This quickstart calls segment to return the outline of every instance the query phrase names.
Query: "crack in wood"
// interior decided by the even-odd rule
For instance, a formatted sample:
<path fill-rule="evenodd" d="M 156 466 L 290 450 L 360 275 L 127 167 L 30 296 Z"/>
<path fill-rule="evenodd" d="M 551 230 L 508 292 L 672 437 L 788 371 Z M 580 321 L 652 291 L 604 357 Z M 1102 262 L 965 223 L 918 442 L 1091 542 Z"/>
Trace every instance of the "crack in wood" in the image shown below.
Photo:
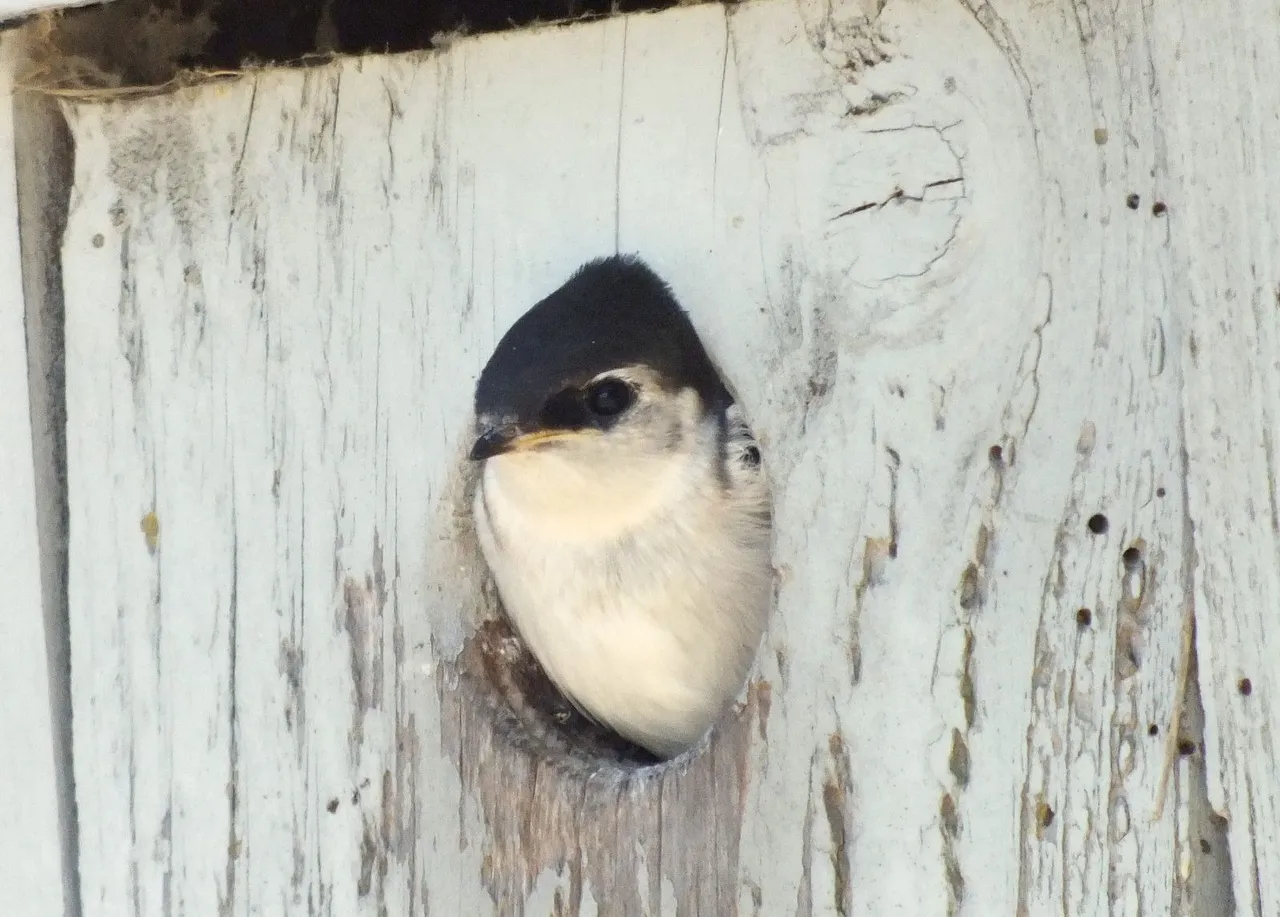
<path fill-rule="evenodd" d="M 852 779 L 850 757 L 840 733 L 832 733 L 828 741 L 829 768 L 822 787 L 822 797 L 831 843 L 830 855 L 833 874 L 833 900 L 836 913 L 841 917 L 849 916 L 852 906 L 852 883 L 849 841 L 852 825 L 852 815 L 849 808 Z"/>

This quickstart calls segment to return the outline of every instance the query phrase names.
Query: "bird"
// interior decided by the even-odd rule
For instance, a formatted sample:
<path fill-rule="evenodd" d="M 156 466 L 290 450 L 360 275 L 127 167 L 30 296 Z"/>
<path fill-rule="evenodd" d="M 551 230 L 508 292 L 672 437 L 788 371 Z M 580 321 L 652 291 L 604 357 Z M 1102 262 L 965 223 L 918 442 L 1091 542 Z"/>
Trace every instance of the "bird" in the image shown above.
<path fill-rule="evenodd" d="M 773 593 L 771 493 L 760 448 L 738 404 L 671 288 L 637 255 L 613 255 L 586 262 L 560 287 L 527 310 L 502 336 L 476 382 L 474 404 L 476 436 L 468 457 L 480 466 L 472 507 L 477 539 L 509 622 L 557 689 L 582 715 L 665 761 L 699 746 L 744 687 L 766 627 Z"/>

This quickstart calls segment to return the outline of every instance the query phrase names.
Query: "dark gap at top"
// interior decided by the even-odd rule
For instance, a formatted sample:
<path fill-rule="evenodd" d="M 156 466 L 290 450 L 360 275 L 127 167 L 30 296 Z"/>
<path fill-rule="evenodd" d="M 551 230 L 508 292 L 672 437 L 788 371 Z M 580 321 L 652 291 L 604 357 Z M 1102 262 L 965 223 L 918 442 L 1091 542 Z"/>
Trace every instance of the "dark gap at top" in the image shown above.
<path fill-rule="evenodd" d="M 562 24 L 691 4 L 699 0 L 115 0 L 109 3 L 29 17 L 39 64 L 43 65 L 47 88 L 64 89 L 162 86 L 185 72 L 229 71 L 269 65 L 314 62 L 317 56 L 405 52 L 439 47 L 458 37 L 506 31 L 541 24 Z"/>

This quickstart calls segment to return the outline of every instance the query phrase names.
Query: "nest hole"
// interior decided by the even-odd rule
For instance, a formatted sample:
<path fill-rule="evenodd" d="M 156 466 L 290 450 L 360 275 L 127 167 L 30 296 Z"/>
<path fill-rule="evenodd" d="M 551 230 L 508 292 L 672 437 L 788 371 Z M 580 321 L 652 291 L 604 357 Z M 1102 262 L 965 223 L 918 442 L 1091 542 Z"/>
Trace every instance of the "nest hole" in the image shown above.
<path fill-rule="evenodd" d="M 453 516 L 468 520 L 462 526 L 462 543 L 485 572 L 474 584 L 480 601 L 457 663 L 457 672 L 470 684 L 465 694 L 492 719 L 495 737 L 571 778 L 584 779 L 613 776 L 616 780 L 661 772 L 670 767 L 682 768 L 697 760 L 722 733 L 729 742 L 744 740 L 752 727 L 762 729 L 769 705 L 769 694 L 752 693 L 749 678 L 759 659 L 759 644 L 743 685 L 735 698 L 729 698 L 710 729 L 695 744 L 672 757 L 663 757 L 623 737 L 580 712 L 555 685 L 508 619 L 476 538 L 471 510 L 479 477 L 465 472 L 459 479 L 467 481 L 455 498 Z M 762 460 L 757 446 L 743 460 L 753 464 Z M 772 601 L 763 625 L 767 631 L 773 612 Z M 744 690 L 749 702 L 741 703 Z M 749 701 L 755 696 L 759 709 Z M 758 643 L 763 646 L 763 630 Z"/>
<path fill-rule="evenodd" d="M 473 675 L 478 675 L 483 685 L 494 692 L 510 722 L 499 725 L 509 739 L 526 746 L 541 757 L 559 759 L 569 764 L 580 764 L 589 770 L 612 766 L 618 770 L 629 771 L 663 764 L 662 758 L 598 725 L 578 712 L 549 679 L 535 657 L 528 651 L 504 616 L 483 621 L 476 630 L 465 652 Z"/>

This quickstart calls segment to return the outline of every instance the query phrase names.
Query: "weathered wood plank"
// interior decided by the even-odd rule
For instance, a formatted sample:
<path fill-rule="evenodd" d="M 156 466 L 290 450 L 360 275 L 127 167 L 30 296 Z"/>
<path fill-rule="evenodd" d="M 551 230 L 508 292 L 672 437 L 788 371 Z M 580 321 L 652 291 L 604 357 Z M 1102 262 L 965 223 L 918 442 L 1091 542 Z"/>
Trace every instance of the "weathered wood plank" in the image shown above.
<path fill-rule="evenodd" d="M 890 4 L 868 25 L 864 6 L 760 1 L 463 41 L 436 55 L 344 61 L 307 71 L 271 72 L 152 100 L 68 106 L 77 149 L 74 205 L 65 239 L 76 740 L 85 913 L 190 911 L 391 913 L 812 914 L 1221 914 L 1252 880 L 1225 870 L 1276 856 L 1274 836 L 1242 814 L 1239 794 L 1266 788 L 1265 765 L 1236 757 L 1251 734 L 1221 707 L 1265 719 L 1272 620 L 1232 618 L 1189 521 L 1237 496 L 1204 462 L 1213 425 L 1198 419 L 1229 374 L 1190 363 L 1189 322 L 1209 322 L 1175 288 L 1197 231 L 1150 210 L 1160 180 L 1196 141 L 1186 111 L 1149 87 L 1181 66 L 1171 25 L 1193 0 L 1164 5 L 1159 19 L 1109 6 Z M 742 711 L 699 758 L 636 774 L 514 745 L 478 670 L 503 671 L 468 635 L 491 606 L 468 529 L 461 462 L 474 375 L 507 324 L 585 259 L 616 248 L 641 252 L 674 285 L 735 385 L 766 450 L 777 503 L 778 608 Z M 1199 740 L 1194 716 L 1172 737 L 1190 612 L 1217 601 L 1216 628 L 1198 630 L 1210 727 L 1234 730 L 1173 768 L 1163 818 L 1155 819 L 1170 745 Z M 1253 697 L 1227 697 L 1221 653 L 1247 634 Z M 1204 794 L 1205 769 L 1216 809 L 1231 817 L 1231 863 Z"/>
<path fill-rule="evenodd" d="M 1226 21 L 1192 5 L 1160 10 L 1157 49 L 1162 66 L 1152 75 L 1160 89 L 1159 144 L 1169 151 L 1162 177 L 1168 209 L 1167 243 L 1176 269 L 1167 292 L 1184 317 L 1188 494 L 1195 540 L 1195 590 L 1197 639 L 1203 683 L 1209 797 L 1214 809 L 1228 818 L 1234 899 L 1237 914 L 1264 915 L 1280 911 L 1280 617 L 1280 533 L 1275 466 L 1280 405 L 1280 325 L 1280 175 L 1272 152 L 1280 141 L 1280 90 L 1272 77 L 1280 63 L 1271 8 L 1254 1 L 1240 5 Z"/>
<path fill-rule="evenodd" d="M 0 732 L 0 810 L 5 813 L 0 826 L 0 913 L 58 917 L 65 913 L 62 852 L 63 832 L 59 809 L 57 775 L 62 765 L 56 754 L 38 527 L 36 477 L 33 463 L 32 418 L 28 393 L 25 306 L 15 161 L 15 139 L 10 42 L 0 36 L 0 393 L 0 543 L 6 585 L 4 607 L 0 614 Z"/>

